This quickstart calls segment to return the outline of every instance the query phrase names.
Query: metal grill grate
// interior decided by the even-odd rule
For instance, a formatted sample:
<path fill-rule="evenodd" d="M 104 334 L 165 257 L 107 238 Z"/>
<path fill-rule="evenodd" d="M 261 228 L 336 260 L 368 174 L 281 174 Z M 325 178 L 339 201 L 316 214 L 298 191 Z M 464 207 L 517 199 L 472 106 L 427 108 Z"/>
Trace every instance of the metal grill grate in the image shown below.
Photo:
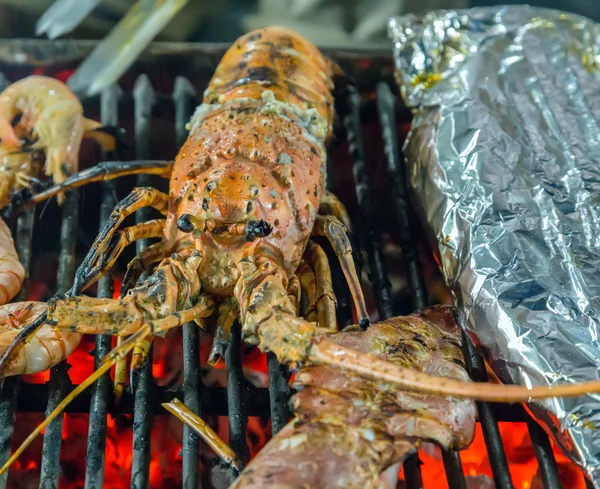
<path fill-rule="evenodd" d="M 185 324 L 183 330 L 183 387 L 178 391 L 156 387 L 152 377 L 151 362 L 146 362 L 133 379 L 133 392 L 126 390 L 118 411 L 134 414 L 131 488 L 148 488 L 152 417 L 165 414 L 159 403 L 179 395 L 194 412 L 229 416 L 230 445 L 246 462 L 249 456 L 246 440 L 247 416 L 270 414 L 274 434 L 289 420 L 287 380 L 290 374 L 272 356 L 268 357 L 269 388 L 254 389 L 245 381 L 241 365 L 239 324 L 233 327 L 230 347 L 226 356 L 228 388 L 204 387 L 200 378 L 199 351 L 200 336 L 196 324 Z M 344 125 L 349 148 L 359 217 L 362 224 L 361 233 L 355 237 L 368 256 L 373 291 L 380 316 L 385 319 L 395 314 L 392 293 L 381 242 L 381 228 L 377 213 L 361 135 L 363 119 L 376 112 L 384 144 L 387 175 L 392 182 L 394 208 L 392 215 L 403 253 L 413 310 L 427 305 L 427 296 L 415 241 L 413 223 L 397 136 L 398 102 L 387 85 L 383 83 L 377 87 L 374 111 L 372 101 L 362 101 L 358 93 L 351 90 L 348 97 L 348 110 Z M 143 74 L 135 80 L 133 96 L 124 101 L 125 96 L 117 86 L 107 90 L 100 98 L 100 118 L 107 125 L 118 125 L 124 110 L 133 110 L 136 159 L 152 158 L 153 112 L 158 103 L 170 105 L 174 115 L 174 144 L 181 147 L 186 137 L 185 125 L 198 101 L 192 82 L 182 76 L 175 80 L 172 96 L 168 97 L 155 93 L 149 78 Z M 497 423 L 498 419 L 510 421 L 527 421 L 545 489 L 561 488 L 557 468 L 547 435 L 522 409 L 479 403 L 479 416 L 497 489 L 514 488 Z M 72 388 L 65 363 L 53 368 L 48 385 L 30 385 L 15 377 L 4 380 L 0 400 L 0 464 L 7 460 L 10 453 L 16 411 L 50 411 Z M 89 390 L 72 403 L 67 412 L 90 413 L 85 478 L 85 489 L 102 488 L 104 483 L 107 414 L 115 409 L 110 377 L 107 373 Z M 75 272 L 75 239 L 78 214 L 78 194 L 74 191 L 68 197 L 62 209 L 60 249 L 57 289 L 62 292 L 69 288 Z M 59 479 L 62 420 L 61 416 L 45 431 L 41 470 L 40 488 L 57 488 Z M 190 430 L 185 428 L 183 436 L 183 488 L 198 488 L 201 484 L 199 465 L 199 438 Z M 26 270 L 30 270 L 35 215 L 27 214 L 18 218 L 15 237 L 21 260 Z M 442 454 L 450 488 L 466 489 L 467 485 L 459 457 L 455 451 Z M 475 381 L 487 381 L 484 364 L 469 342 L 465 341 L 465 356 L 471 376 Z M 423 488 L 419 458 L 414 454 L 404 464 L 408 489 Z M 116 202 L 114 182 L 103 182 L 100 222 L 105 222 Z M 111 347 L 112 337 L 99 335 L 95 341 L 94 359 L 96 367 Z M 113 279 L 108 275 L 99 282 L 98 293 L 99 297 L 113 297 Z M 350 301 L 346 291 L 339 290 L 339 317 L 346 316 Z M 139 176 L 136 185 L 145 186 L 154 183 L 144 176 Z M 102 154 L 104 160 L 120 159 L 122 154 Z M 27 299 L 27 279 L 18 300 Z M 0 489 L 7 487 L 7 476 L 0 477 Z M 149 217 L 142 212 L 138 212 L 138 222 Z M 334 280 L 340 273 L 332 261 Z M 150 243 L 143 242 L 137 248 L 138 252 Z M 4 86 L 9 82 L 2 78 Z"/>

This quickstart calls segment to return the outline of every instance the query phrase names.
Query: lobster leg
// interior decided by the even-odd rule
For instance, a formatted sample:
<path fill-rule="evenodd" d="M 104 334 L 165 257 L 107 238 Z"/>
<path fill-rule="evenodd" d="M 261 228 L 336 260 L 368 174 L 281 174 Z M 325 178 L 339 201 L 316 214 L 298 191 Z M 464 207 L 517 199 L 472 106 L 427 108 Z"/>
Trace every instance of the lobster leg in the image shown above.
<path fill-rule="evenodd" d="M 162 237 L 165 223 L 165 219 L 159 219 L 137 224 L 133 226 L 120 230 L 115 233 L 106 247 L 99 256 L 97 265 L 89 271 L 86 277 L 85 284 L 85 289 L 101 278 L 114 264 L 125 248 L 134 241 L 145 238 L 153 238 Z"/>
<path fill-rule="evenodd" d="M 294 274 L 290 279 L 287 290 L 288 296 L 294 305 L 296 310 L 296 314 L 299 315 L 301 298 L 301 283 L 297 275 Z"/>
<path fill-rule="evenodd" d="M 209 365 L 214 366 L 225 354 L 229 342 L 230 332 L 233 325 L 239 313 L 239 306 L 236 300 L 232 298 L 227 298 L 219 305 L 219 314 L 211 351 L 208 361 Z"/>
<path fill-rule="evenodd" d="M 239 265 L 241 276 L 234 290 L 234 294 L 239 303 L 243 338 L 248 344 L 258 344 L 263 351 L 272 351 L 280 363 L 291 364 L 292 367 L 306 360 L 311 343 L 311 339 L 319 329 L 315 324 L 297 317 L 296 310 L 287 292 L 287 276 L 278 258 L 266 246 L 261 248 L 252 256 L 247 256 L 241 260 Z"/>
<path fill-rule="evenodd" d="M 142 160 L 140 161 L 110 161 L 100 163 L 90 168 L 74 174 L 69 177 L 61 183 L 48 188 L 29 198 L 22 202 L 18 193 L 13 194 L 13 199 L 6 212 L 7 216 L 10 217 L 20 213 L 30 208 L 39 203 L 67 190 L 80 187 L 89 183 L 100 181 L 105 181 L 136 174 L 153 174 L 166 178 L 170 178 L 173 162 L 169 161 L 153 160 Z M 14 203 L 17 201 L 21 202 L 18 204 Z"/>
<path fill-rule="evenodd" d="M 129 338 L 120 345 L 109 352 L 97 370 L 68 394 L 46 418 L 26 439 L 18 448 L 0 470 L 0 475 L 6 472 L 25 450 L 34 440 L 74 399 L 108 371 L 121 359 L 125 357 L 135 346 L 139 342 L 149 335 L 156 334 L 181 325 L 186 322 L 209 316 L 213 311 L 214 304 L 210 298 L 202 295 L 196 305 L 186 310 L 173 314 L 161 319 L 144 322 L 140 328 Z M 109 333 L 111 328 L 106 328 L 105 333 Z"/>
<path fill-rule="evenodd" d="M 369 318 L 364 297 L 352 256 L 352 248 L 344 227 L 340 220 L 334 216 L 322 216 L 318 215 L 313 230 L 313 235 L 318 236 L 326 236 L 333 248 L 340 262 L 344 275 L 349 286 L 358 317 L 359 324 L 364 328 L 368 326 L 369 322 Z"/>
<path fill-rule="evenodd" d="M 145 362 L 148 357 L 153 342 L 154 336 L 152 335 L 145 338 L 138 343 L 135 347 L 132 354 L 130 369 L 132 371 L 140 368 Z"/>
<path fill-rule="evenodd" d="M 307 262 L 303 259 L 298 267 L 297 272 L 302 288 L 306 298 L 306 308 L 302 315 L 307 321 L 317 322 L 317 312 L 316 307 L 317 301 L 316 286 L 316 279 L 315 272 Z"/>
<path fill-rule="evenodd" d="M 75 294 L 79 293 L 89 271 L 96 261 L 100 252 L 102 251 L 108 241 L 125 218 L 141 208 L 149 206 L 154 208 L 165 215 L 168 209 L 169 196 L 151 187 L 140 188 L 136 188 L 115 207 L 105 225 L 97 237 L 76 273 L 73 288 Z"/>
<path fill-rule="evenodd" d="M 326 255 L 322 248 L 316 243 L 309 241 L 306 248 L 304 257 L 307 262 L 310 263 L 314 271 L 316 290 L 315 304 L 317 311 L 318 325 L 322 328 L 332 331 L 337 331 L 336 310 L 336 301 L 331 278 L 331 273 L 328 260 Z"/>
<path fill-rule="evenodd" d="M 351 231 L 352 227 L 350 219 L 346 209 L 342 202 L 332 193 L 328 191 L 325 191 L 321 199 L 319 210 L 319 214 L 326 215 L 333 215 L 339 219 L 348 231 Z"/>
<path fill-rule="evenodd" d="M 122 286 L 122 293 L 124 293 L 135 285 L 145 270 L 151 265 L 165 258 L 171 251 L 171 246 L 165 241 L 159 241 L 142 250 L 139 254 L 135 256 L 127 266 L 126 272 L 123 279 Z"/>

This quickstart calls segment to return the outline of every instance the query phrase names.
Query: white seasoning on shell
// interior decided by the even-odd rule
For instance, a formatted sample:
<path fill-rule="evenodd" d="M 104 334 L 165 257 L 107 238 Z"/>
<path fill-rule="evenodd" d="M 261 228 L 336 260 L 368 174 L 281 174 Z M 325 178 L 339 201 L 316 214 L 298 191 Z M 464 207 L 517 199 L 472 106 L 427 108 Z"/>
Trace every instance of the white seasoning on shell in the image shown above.
<path fill-rule="evenodd" d="M 363 430 L 362 433 L 365 439 L 372 442 L 373 441 L 375 441 L 375 432 L 371 429 L 365 429 L 367 430 Z"/>
<path fill-rule="evenodd" d="M 293 161 L 290 155 L 286 153 L 280 153 L 277 159 L 277 163 L 281 165 L 288 165 L 292 164 Z"/>
<path fill-rule="evenodd" d="M 293 436 L 287 440 L 289 441 L 289 446 L 292 448 L 296 448 L 298 447 L 307 441 L 307 435 L 303 434 Z"/>

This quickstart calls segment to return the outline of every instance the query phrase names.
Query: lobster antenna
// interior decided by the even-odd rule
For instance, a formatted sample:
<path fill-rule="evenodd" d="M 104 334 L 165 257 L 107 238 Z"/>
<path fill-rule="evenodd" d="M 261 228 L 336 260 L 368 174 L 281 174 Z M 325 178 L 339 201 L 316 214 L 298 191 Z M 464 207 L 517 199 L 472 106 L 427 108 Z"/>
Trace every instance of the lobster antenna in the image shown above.
<path fill-rule="evenodd" d="M 443 377 L 438 377 L 399 366 L 370 354 L 359 352 L 342 346 L 325 339 L 315 338 L 308 358 L 313 361 L 355 373 L 363 377 L 369 378 L 379 383 L 388 382 L 395 388 L 400 387 L 410 392 L 482 401 L 508 403 L 529 402 L 533 399 L 541 399 L 557 397 L 576 397 L 588 394 L 600 393 L 600 380 L 574 384 L 565 384 L 553 387 L 539 386 L 530 389 L 524 386 L 516 385 L 502 385 L 490 383 L 469 382 Z"/>
<path fill-rule="evenodd" d="M 134 348 L 136 344 L 151 333 L 151 326 L 147 323 L 135 333 L 119 346 L 115 347 L 112 351 L 108 353 L 103 362 L 94 373 L 87 378 L 64 398 L 58 405 L 34 431 L 29 435 L 8 460 L 0 469 L 0 476 L 5 473 L 35 439 L 56 417 L 60 415 L 69 404 L 80 394 L 84 391 L 119 361 L 120 357 L 128 353 Z"/>

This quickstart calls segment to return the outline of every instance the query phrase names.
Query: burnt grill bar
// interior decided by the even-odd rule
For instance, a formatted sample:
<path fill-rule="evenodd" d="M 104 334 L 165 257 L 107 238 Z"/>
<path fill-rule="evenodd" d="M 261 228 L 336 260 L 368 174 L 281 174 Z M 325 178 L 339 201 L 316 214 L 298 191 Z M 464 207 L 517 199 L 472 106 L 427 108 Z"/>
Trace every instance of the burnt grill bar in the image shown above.
<path fill-rule="evenodd" d="M 401 161 L 397 135 L 396 113 L 398 113 L 397 102 L 388 85 L 382 82 L 378 84 L 376 98 L 379 118 L 384 146 L 385 159 L 388 173 L 392 182 L 392 196 L 394 204 L 395 218 L 397 225 L 398 244 L 402 250 L 405 264 L 407 277 L 412 295 L 412 307 L 417 310 L 426 306 L 428 302 L 427 293 L 419 260 L 419 256 L 411 223 L 411 217 L 410 206 L 403 162 Z"/>
<path fill-rule="evenodd" d="M 131 489 L 147 489 L 149 485 L 149 475 L 151 444 L 152 403 L 150 401 L 153 386 L 152 369 L 153 348 L 151 347 L 145 362 L 137 371 L 133 371 L 131 377 L 131 388 L 134 394 L 133 437 L 133 452 L 131 474 Z M 134 100 L 134 122 L 136 155 L 137 159 L 149 159 L 151 154 L 150 138 L 152 110 L 155 102 L 155 94 L 149 79 L 146 75 L 142 75 L 136 80 L 133 92 Z M 136 223 L 142 223 L 151 219 L 151 213 L 149 208 L 142 208 L 136 214 Z M 148 175 L 138 175 L 137 180 L 137 187 L 150 187 L 151 183 Z M 138 254 L 151 244 L 149 239 L 141 239 L 136 242 L 136 250 Z M 144 272 L 143 277 L 148 276 Z"/>
<path fill-rule="evenodd" d="M 536 423 L 529 415 L 526 415 L 528 429 L 542 478 L 543 484 L 545 489 L 561 489 L 561 485 L 556 462 L 551 446 L 549 438 L 541 426 Z"/>
<path fill-rule="evenodd" d="M 484 402 L 477 402 L 478 417 L 482 430 L 495 484 L 497 489 L 515 489 L 510 474 L 507 461 L 500 434 L 497 420 L 492 411 L 490 403 Z M 475 350 L 473 346 L 466 336 L 463 329 L 463 347 L 467 369 L 472 380 L 476 382 L 486 382 L 488 379 L 487 374 L 483 360 Z"/>
<path fill-rule="evenodd" d="M 57 293 L 65 293 L 69 289 L 74 277 L 75 269 L 75 248 L 76 242 L 72 238 L 76 233 L 78 217 L 78 189 L 66 193 L 62 208 L 62 224 L 61 228 L 59 260 L 57 279 Z M 62 441 L 62 429 L 64 417 L 64 412 L 51 422 L 44 434 L 42 453 L 40 484 L 40 489 L 54 489 L 58 488 L 60 473 L 60 456 Z M 55 409 L 65 396 L 68 389 L 72 387 L 68 373 L 69 365 L 64 361 L 51 369 L 49 386 L 50 390 L 49 399 L 46 411 L 46 417 Z"/>
<path fill-rule="evenodd" d="M 229 344 L 225 354 L 225 360 L 227 372 L 227 389 L 229 432 L 229 443 L 232 449 L 244 464 L 248 462 L 249 458 L 249 451 L 246 438 L 247 421 L 246 400 L 246 383 L 243 372 L 241 356 L 241 328 L 238 320 L 236 320 L 231 328 Z M 237 477 L 236 470 L 232 467 L 232 477 Z"/>
<path fill-rule="evenodd" d="M 101 489 L 104 484 L 104 477 L 106 438 L 106 421 L 112 384 L 109 371 L 96 381 L 92 389 L 88 435 L 85 481 L 84 489 Z M 118 123 L 118 109 L 120 90 L 117 86 L 112 86 L 101 94 L 101 120 L 104 125 L 111 125 L 116 127 Z M 114 185 L 111 181 L 102 183 L 102 199 L 100 213 L 100 230 L 109 217 L 116 202 L 114 198 Z M 95 337 L 94 360 L 94 369 L 98 368 L 104 358 L 110 351 L 112 344 L 112 337 L 108 335 L 99 335 Z M 112 278 L 112 273 L 110 269 L 98 282 L 98 297 L 109 298 L 113 297 L 114 288 Z M 102 156 L 105 160 L 108 156 L 103 150 Z"/>
<path fill-rule="evenodd" d="M 201 415 L 200 399 L 202 386 L 200 375 L 200 338 L 198 326 L 193 321 L 183 325 L 183 388 L 184 402 L 188 408 L 199 415 Z M 175 124 L 177 147 L 182 147 L 187 137 L 186 124 L 189 120 L 192 113 L 194 98 L 196 94 L 194 88 L 188 80 L 179 76 L 175 81 L 173 93 L 173 99 L 175 106 Z M 183 489 L 196 489 L 200 486 L 199 467 L 199 437 L 192 429 L 184 424 L 183 431 L 182 462 Z"/>
<path fill-rule="evenodd" d="M 286 425 L 289 419 L 289 411 L 287 405 L 290 392 L 289 393 L 288 381 L 289 377 L 287 368 L 278 362 L 276 356 L 272 353 L 267 353 L 269 386 L 268 388 L 269 392 L 270 408 L 272 427 L 272 434 L 275 435 Z"/>

